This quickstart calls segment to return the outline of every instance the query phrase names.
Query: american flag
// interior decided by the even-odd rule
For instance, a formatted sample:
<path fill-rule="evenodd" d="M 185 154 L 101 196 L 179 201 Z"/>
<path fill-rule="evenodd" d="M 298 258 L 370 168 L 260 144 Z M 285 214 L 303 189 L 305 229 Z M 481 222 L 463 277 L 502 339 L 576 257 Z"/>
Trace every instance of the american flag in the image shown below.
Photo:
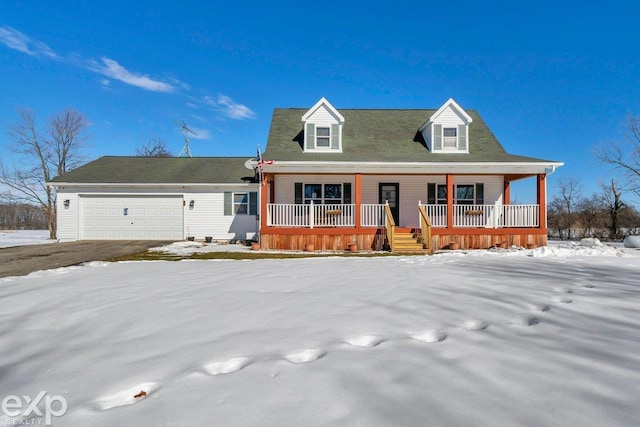
<path fill-rule="evenodd" d="M 258 145 L 257 152 L 257 158 L 256 156 L 258 166 L 261 171 L 263 169 L 263 165 L 268 165 L 273 164 L 273 161 L 265 161 L 262 156 L 260 149 L 260 148 Z"/>

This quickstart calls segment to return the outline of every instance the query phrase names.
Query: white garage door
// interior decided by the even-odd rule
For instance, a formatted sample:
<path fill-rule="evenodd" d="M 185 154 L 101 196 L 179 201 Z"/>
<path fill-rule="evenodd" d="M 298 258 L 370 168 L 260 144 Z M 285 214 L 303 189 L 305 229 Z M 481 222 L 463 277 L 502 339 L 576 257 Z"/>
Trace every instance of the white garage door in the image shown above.
<path fill-rule="evenodd" d="M 87 240 L 183 240 L 183 196 L 164 196 L 142 195 L 140 196 L 80 196 L 81 222 L 80 239 Z"/>

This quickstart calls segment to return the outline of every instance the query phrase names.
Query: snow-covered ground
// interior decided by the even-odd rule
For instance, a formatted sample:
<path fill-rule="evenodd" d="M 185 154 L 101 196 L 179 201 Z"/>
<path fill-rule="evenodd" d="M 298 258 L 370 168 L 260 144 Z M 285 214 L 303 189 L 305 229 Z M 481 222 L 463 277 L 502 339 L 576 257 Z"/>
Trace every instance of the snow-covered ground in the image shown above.
<path fill-rule="evenodd" d="M 27 245 L 38 244 L 53 243 L 57 241 L 49 239 L 49 234 L 48 230 L 0 230 L 0 248 L 7 247 Z"/>
<path fill-rule="evenodd" d="M 342 257 L 272 260 L 91 263 L 87 265 L 34 273 L 0 280 L 0 400 L 9 395 L 36 397 L 41 390 L 64 397 L 68 404 L 67 414 L 52 419 L 53 426 L 417 426 L 640 426 L 640 251 L 618 247 L 559 243 L 534 250 L 459 251 L 426 256 L 360 258 Z M 163 250 L 176 251 L 205 246 L 181 243 Z M 1 414 L 0 426 L 17 420 Z"/>

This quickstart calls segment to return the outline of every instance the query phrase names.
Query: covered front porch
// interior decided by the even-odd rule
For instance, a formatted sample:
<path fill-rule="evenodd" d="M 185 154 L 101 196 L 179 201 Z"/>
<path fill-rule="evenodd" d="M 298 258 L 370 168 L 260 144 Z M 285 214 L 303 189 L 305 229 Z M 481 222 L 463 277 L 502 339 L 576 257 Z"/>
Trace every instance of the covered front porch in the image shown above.
<path fill-rule="evenodd" d="M 442 176 L 411 176 L 407 177 L 369 176 L 355 173 L 352 177 L 326 178 L 326 182 L 350 181 L 341 186 L 340 203 L 334 203 L 314 193 L 309 200 L 297 197 L 294 203 L 278 200 L 277 195 L 287 193 L 275 187 L 300 179 L 303 191 L 306 180 L 315 179 L 303 176 L 281 178 L 265 173 L 262 187 L 260 228 L 261 244 L 264 249 L 304 250 L 306 245 L 312 244 L 315 250 L 342 251 L 351 243 L 356 243 L 359 250 L 389 250 L 397 252 L 428 251 L 450 248 L 455 244 L 462 249 L 483 249 L 498 245 L 536 246 L 547 245 L 546 213 L 546 174 L 523 176 L 456 176 L 449 174 Z M 510 185 L 513 180 L 528 178 L 536 179 L 536 204 L 510 204 Z M 378 203 L 369 203 L 377 198 Z"/>

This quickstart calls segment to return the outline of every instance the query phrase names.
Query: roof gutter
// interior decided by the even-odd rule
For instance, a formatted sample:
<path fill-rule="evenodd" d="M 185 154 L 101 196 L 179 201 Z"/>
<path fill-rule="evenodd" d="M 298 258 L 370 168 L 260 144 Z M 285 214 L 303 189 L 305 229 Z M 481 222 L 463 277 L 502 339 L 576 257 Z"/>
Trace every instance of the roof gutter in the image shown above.
<path fill-rule="evenodd" d="M 518 173 L 542 173 L 549 169 L 554 170 L 558 167 L 563 166 L 563 162 L 544 161 L 536 162 L 412 162 L 342 162 L 304 161 L 275 161 L 271 164 L 262 164 L 262 172 L 281 173 L 376 173 L 387 174 L 391 173 L 410 174 L 432 174 L 455 173 L 473 174 Z"/>
<path fill-rule="evenodd" d="M 138 188 L 161 187 L 173 187 L 171 188 L 179 187 L 183 188 L 188 187 L 245 187 L 253 185 L 259 186 L 261 184 L 252 182 L 240 183 L 87 183 L 65 182 L 49 182 L 45 183 L 49 186 L 53 186 L 58 188 L 65 187 L 131 187 Z"/>

